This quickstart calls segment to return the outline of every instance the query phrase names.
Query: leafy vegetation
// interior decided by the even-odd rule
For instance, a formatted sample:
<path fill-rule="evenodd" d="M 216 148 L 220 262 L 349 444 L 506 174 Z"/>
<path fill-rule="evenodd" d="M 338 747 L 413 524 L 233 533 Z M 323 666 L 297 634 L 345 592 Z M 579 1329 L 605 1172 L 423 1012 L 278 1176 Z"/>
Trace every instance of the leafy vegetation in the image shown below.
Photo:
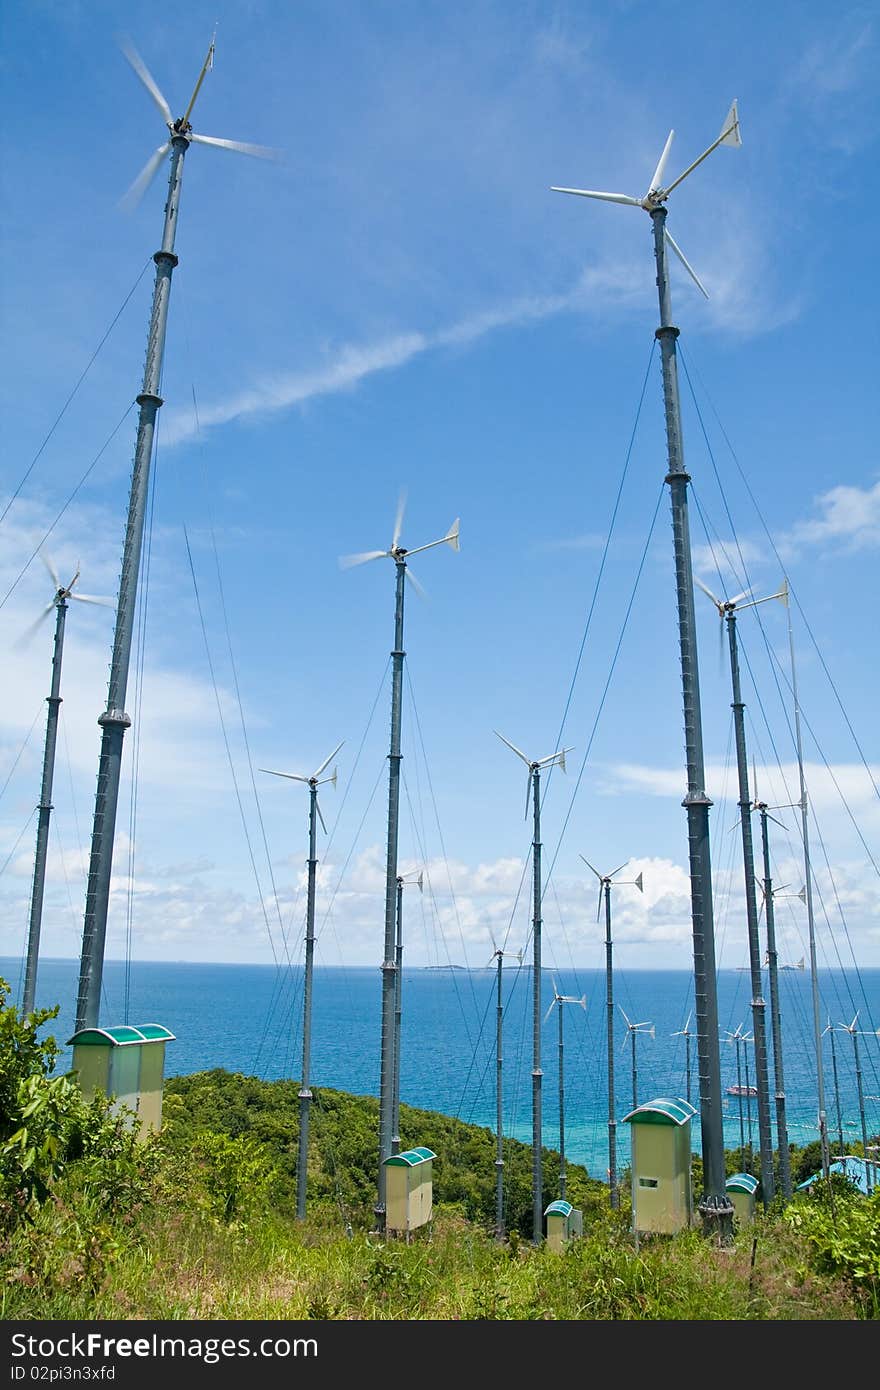
<path fill-rule="evenodd" d="M 58 1044 L 38 1036 L 58 1011 L 41 1011 L 22 1018 L 8 1003 L 9 986 L 0 980 L 0 1315 L 5 1319 L 94 1319 L 851 1320 L 880 1317 L 880 1193 L 866 1199 L 845 1182 L 799 1195 L 787 1206 L 762 1213 L 722 1248 L 696 1230 L 633 1242 L 626 1193 L 620 1211 L 610 1211 L 607 1188 L 575 1164 L 567 1164 L 567 1196 L 583 1213 L 584 1234 L 561 1253 L 531 1243 L 531 1152 L 527 1144 L 504 1142 L 505 1239 L 495 1238 L 495 1134 L 432 1112 L 401 1107 L 401 1146 L 427 1145 L 434 1150 L 434 1220 L 405 1240 L 376 1233 L 372 1223 L 378 1161 L 378 1109 L 375 1099 L 320 1089 L 311 1105 L 307 1219 L 295 1220 L 298 1107 L 296 1082 L 267 1082 L 218 1070 L 167 1080 L 162 1134 L 136 1142 L 128 1116 L 100 1097 L 86 1104 L 72 1076 L 54 1076 Z M 542 1156 L 545 1193 L 557 1192 L 559 1155 L 547 1149 Z"/>

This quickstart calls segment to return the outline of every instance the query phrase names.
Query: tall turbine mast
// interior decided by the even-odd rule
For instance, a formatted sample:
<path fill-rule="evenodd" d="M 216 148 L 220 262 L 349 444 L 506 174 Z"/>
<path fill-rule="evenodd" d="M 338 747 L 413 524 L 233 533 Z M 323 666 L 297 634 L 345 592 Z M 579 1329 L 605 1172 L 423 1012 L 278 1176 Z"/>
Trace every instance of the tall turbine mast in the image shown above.
<path fill-rule="evenodd" d="M 758 798 L 756 785 L 754 808 L 758 810 L 760 817 L 764 876 L 762 886 L 766 925 L 767 949 L 766 960 L 768 971 L 771 1013 L 771 1029 L 773 1045 L 778 1162 L 781 1194 L 784 1202 L 788 1203 L 792 1194 L 792 1185 L 786 1107 L 781 1017 L 778 977 L 778 954 L 776 941 L 774 891 L 772 885 L 769 843 L 768 820 L 775 819 L 769 815 L 767 804 Z"/>
<path fill-rule="evenodd" d="M 496 1176 L 496 1212 L 495 1235 L 497 1240 L 503 1240 L 505 1233 L 503 1206 L 503 1118 L 502 1095 L 503 1063 L 502 1042 L 503 1009 L 502 994 L 502 979 L 503 957 L 515 955 L 519 966 L 522 962 L 522 951 L 515 953 L 507 952 L 494 946 L 493 955 L 489 962 L 489 966 L 496 960 L 496 1158 L 495 1162 Z"/>
<path fill-rule="evenodd" d="M 692 1010 L 688 1015 L 683 1029 L 675 1031 L 671 1036 L 682 1036 L 685 1038 L 686 1055 L 686 1098 L 690 1104 L 691 1098 L 691 1039 L 694 1035 L 689 1028 L 692 1015 Z"/>
<path fill-rule="evenodd" d="M 756 1083 L 758 1094 L 758 1118 L 761 1161 L 761 1195 L 765 1210 L 771 1205 L 775 1192 L 773 1149 L 769 1097 L 769 1074 L 766 1035 L 765 1001 L 763 997 L 761 959 L 758 924 L 758 912 L 751 819 L 752 801 L 749 787 L 744 714 L 739 663 L 736 622 L 737 607 L 753 607 L 770 599 L 747 600 L 749 589 L 726 601 L 716 597 L 701 580 L 697 579 L 699 586 L 712 602 L 723 626 L 726 621 L 729 644 L 735 738 L 737 758 L 740 818 L 752 1000 L 751 1004 L 755 1050 Z"/>
<path fill-rule="evenodd" d="M 563 1004 L 579 1005 L 586 1013 L 586 994 L 580 997 L 566 996 L 559 993 L 553 980 L 554 996 L 546 1013 L 544 1021 L 548 1019 L 555 1006 L 558 1010 L 558 1079 L 560 1176 L 559 1181 L 559 1199 L 565 1201 L 566 1195 L 565 1129 L 564 1120 L 564 1049 L 563 1026 Z"/>
<path fill-rule="evenodd" d="M 853 1040 L 856 1081 L 865 1168 L 866 1190 L 868 1197 L 872 1193 L 874 1186 L 872 1179 L 872 1167 L 869 1156 L 864 1097 L 861 1065 L 858 1044 L 858 1031 L 856 1026 L 858 1019 L 858 1010 L 849 1025 L 843 1024 L 837 1025 L 841 1030 L 850 1034 Z"/>
<path fill-rule="evenodd" d="M 632 1102 L 632 1110 L 636 1109 L 638 1104 L 637 1097 L 638 1084 L 637 1079 L 636 1050 L 636 1035 L 643 1032 L 654 1039 L 655 1035 L 655 1027 L 647 1021 L 636 1023 L 631 1022 L 623 1009 L 619 1006 L 625 1022 L 627 1033 L 624 1038 L 623 1047 L 625 1048 L 629 1040 L 631 1048 Z"/>
<path fill-rule="evenodd" d="M 615 1098 L 614 1079 L 614 1032 L 611 915 L 611 888 L 613 879 L 625 866 L 625 862 L 609 874 L 603 875 L 581 855 L 583 861 L 599 880 L 599 895 L 596 922 L 600 920 L 604 896 L 605 912 L 606 997 L 607 1063 L 608 1134 L 610 1205 L 612 1209 L 619 1209 L 619 1188 L 617 1179 Z M 628 883 L 643 892 L 643 880 L 640 872 L 634 881 L 618 881 L 618 887 Z"/>
<path fill-rule="evenodd" d="M 808 922 L 814 1045 L 817 1073 L 817 1092 L 821 1158 L 823 1177 L 827 1183 L 830 1175 L 830 1158 L 825 1097 L 817 962 L 809 844 L 807 795 L 804 775 L 800 715 L 795 664 L 794 645 L 787 576 L 780 592 L 787 610 L 789 642 L 799 778 L 800 808 L 804 857 L 806 902 Z"/>
<path fill-rule="evenodd" d="M 48 706 L 41 789 L 29 922 L 28 942 L 21 1012 L 26 1015 L 34 1010 L 44 894 L 50 817 L 52 809 L 52 795 L 58 722 L 61 702 L 60 689 L 66 616 L 69 600 L 113 606 L 111 600 L 73 592 L 79 577 L 79 568 L 65 587 L 41 550 L 41 556 L 55 588 L 53 599 L 23 636 L 20 642 L 27 643 L 54 609 L 56 613 L 52 674 Z"/>
<path fill-rule="evenodd" d="M 317 788 L 324 783 L 329 783 L 336 787 L 337 771 L 335 767 L 331 775 L 322 779 L 321 775 L 343 746 L 342 741 L 310 777 L 267 769 L 259 769 L 265 773 L 304 783 L 309 787 L 309 844 L 307 902 L 307 918 L 305 940 L 305 960 L 303 1006 L 303 1038 L 302 1071 L 299 1094 L 299 1122 L 297 1180 L 297 1219 L 305 1219 L 309 1131 L 309 1110 L 312 1093 L 310 1089 L 310 1069 L 313 966 L 315 934 L 315 908 L 317 859 L 316 852 L 317 818 L 326 834 L 326 828 L 318 801 Z"/>
<path fill-rule="evenodd" d="M 268 158 L 275 153 L 268 149 L 193 133 L 189 118 L 206 72 L 213 66 L 214 46 L 213 37 L 185 114 L 174 120 L 169 106 L 136 50 L 127 42 L 122 49 L 162 115 L 170 136 L 152 155 L 123 199 L 130 207 L 140 199 L 170 152 L 170 170 L 161 249 L 154 254 L 156 273 L 142 387 L 137 399 L 139 415 L 118 598 L 107 707 L 97 720 L 102 730 L 76 1010 L 76 1031 L 98 1025 L 123 740 L 131 721 L 124 708 L 126 696 L 152 453 L 158 412 L 163 402 L 159 396 L 172 274 L 179 260 L 174 252 L 185 154 L 192 142 L 211 145 Z"/>
<path fill-rule="evenodd" d="M 400 1095 L 401 1026 L 402 1018 L 402 976 L 403 942 L 402 924 L 403 914 L 403 890 L 406 882 L 416 882 L 420 893 L 423 891 L 423 871 L 419 870 L 407 875 L 398 873 L 396 883 L 397 890 L 396 907 L 396 954 L 394 1038 L 394 1059 L 392 1093 L 393 1097 L 393 1111 L 391 1149 L 392 1155 L 400 1153 L 400 1125 L 399 1121 Z"/>
<path fill-rule="evenodd" d="M 532 1157 L 533 1243 L 537 1245 L 541 1243 L 543 1223 L 542 1136 L 541 1001 L 541 963 L 542 895 L 540 811 L 540 775 L 542 768 L 557 765 L 565 772 L 565 756 L 571 749 L 563 749 L 536 760 L 529 757 L 496 730 L 496 735 L 526 764 L 528 771 L 525 817 L 528 817 L 530 799 L 533 807 L 533 915 L 532 924 L 533 946 L 533 1059 L 532 1082 Z"/>
<path fill-rule="evenodd" d="M 392 652 L 392 695 L 387 836 L 384 953 L 382 967 L 382 1010 L 380 1066 L 379 1155 L 375 1214 L 378 1230 L 384 1230 L 386 1217 L 386 1179 L 385 1160 L 392 1155 L 392 1133 L 394 1125 L 394 1022 L 397 966 L 395 957 L 396 935 L 397 877 L 403 674 L 404 594 L 406 578 L 420 588 L 407 566 L 408 557 L 445 543 L 455 551 L 459 550 L 459 519 L 455 520 L 446 534 L 438 539 L 409 550 L 399 544 L 406 496 L 400 495 L 390 548 L 341 557 L 340 564 L 348 568 L 376 559 L 392 558 L 396 569 L 394 648 Z"/>
<path fill-rule="evenodd" d="M 680 331 L 673 325 L 666 246 L 671 247 L 703 294 L 707 293 L 679 247 L 666 229 L 666 201 L 670 193 L 720 145 L 741 146 L 737 102 L 733 101 L 718 138 L 667 187 L 662 182 L 674 132 L 670 132 L 647 191 L 641 198 L 582 189 L 556 188 L 552 190 L 638 207 L 652 218 L 661 326 L 656 331 L 661 350 L 668 465 L 667 479 L 671 496 L 688 787 L 684 803 L 688 825 L 692 926 L 701 1100 L 700 1105 L 704 1190 L 699 1206 L 705 1232 L 715 1232 L 726 1244 L 732 1237 L 733 1205 L 726 1190 L 709 831 L 709 800 L 705 786 L 687 491 L 689 476 L 685 468 L 677 373 L 676 340 Z"/>

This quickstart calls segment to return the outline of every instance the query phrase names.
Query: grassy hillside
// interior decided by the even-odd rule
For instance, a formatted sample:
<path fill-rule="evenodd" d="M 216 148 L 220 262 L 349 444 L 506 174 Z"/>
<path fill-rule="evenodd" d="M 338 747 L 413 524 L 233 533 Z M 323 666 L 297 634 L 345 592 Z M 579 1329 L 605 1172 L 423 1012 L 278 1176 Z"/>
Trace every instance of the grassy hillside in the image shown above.
<path fill-rule="evenodd" d="M 428 1145 L 435 1153 L 433 1220 L 405 1240 L 373 1230 L 378 1154 L 377 1100 L 320 1089 L 312 1102 L 306 1220 L 295 1219 L 298 1085 L 214 1071 L 167 1080 L 163 1131 L 142 1144 L 100 1096 L 86 1105 L 73 1078 L 53 1075 L 57 1046 L 36 1036 L 51 1012 L 21 1018 L 4 1004 L 6 986 L 0 980 L 0 1319 L 16 1320 L 648 1320 L 853 1321 L 880 1317 L 880 1192 L 867 1199 L 845 1183 L 821 1184 L 764 1214 L 721 1247 L 698 1230 L 633 1242 L 626 1187 L 619 1212 L 609 1210 L 608 1189 L 575 1164 L 567 1166 L 567 1196 L 583 1213 L 584 1234 L 560 1253 L 531 1243 L 531 1157 L 529 1145 L 505 1142 L 506 1238 L 495 1238 L 495 1136 L 489 1129 L 401 1106 L 402 1146 Z M 559 1155 L 548 1149 L 543 1156 L 545 1204 L 558 1194 Z M 795 1153 L 796 1172 L 811 1162 L 809 1154 Z"/>

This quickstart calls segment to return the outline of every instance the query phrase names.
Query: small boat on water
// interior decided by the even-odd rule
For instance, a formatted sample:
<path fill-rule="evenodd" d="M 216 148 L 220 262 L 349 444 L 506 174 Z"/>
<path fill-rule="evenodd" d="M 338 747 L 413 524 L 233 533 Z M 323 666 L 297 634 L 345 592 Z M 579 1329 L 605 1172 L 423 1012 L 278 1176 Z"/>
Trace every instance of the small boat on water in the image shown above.
<path fill-rule="evenodd" d="M 756 1087 L 752 1085 L 733 1084 L 726 1088 L 726 1094 L 732 1096 L 757 1097 L 758 1091 Z"/>

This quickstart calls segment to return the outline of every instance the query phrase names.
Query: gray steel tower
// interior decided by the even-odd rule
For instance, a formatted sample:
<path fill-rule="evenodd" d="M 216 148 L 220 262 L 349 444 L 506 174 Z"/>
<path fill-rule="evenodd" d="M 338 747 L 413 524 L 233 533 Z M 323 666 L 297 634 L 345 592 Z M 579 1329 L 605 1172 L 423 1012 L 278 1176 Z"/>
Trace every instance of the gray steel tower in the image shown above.
<path fill-rule="evenodd" d="M 554 187 L 558 191 L 641 208 L 650 215 L 653 227 L 660 323 L 655 335 L 660 344 L 667 445 L 667 476 L 671 500 L 688 791 L 682 804 L 687 812 L 695 998 L 700 1083 L 700 1110 L 704 1190 L 698 1206 L 705 1231 L 727 1242 L 732 1235 L 733 1205 L 726 1191 L 709 828 L 710 800 L 705 789 L 705 783 L 687 488 L 690 478 L 685 467 L 678 382 L 676 344 L 679 332 L 672 319 L 667 252 L 670 246 L 704 295 L 705 289 L 666 228 L 666 201 L 672 191 L 720 145 L 741 145 L 737 104 L 733 102 L 717 139 L 671 183 L 664 187 L 663 177 L 674 133 L 670 132 L 647 192 L 641 197 L 590 190 Z"/>
<path fill-rule="evenodd" d="M 158 411 L 163 403 L 160 390 L 172 274 L 179 261 L 174 251 L 180 201 L 184 159 L 190 144 L 194 142 L 265 157 L 275 153 L 265 148 L 193 133 L 189 118 L 205 75 L 213 63 L 213 39 L 185 114 L 175 120 L 166 101 L 139 56 L 129 45 L 125 53 L 162 115 L 171 137 L 151 156 L 128 195 L 140 197 L 170 152 L 170 170 L 161 249 L 154 254 L 156 272 L 142 386 L 138 397 L 139 415 L 118 597 L 107 706 L 97 721 L 102 729 L 76 1011 L 76 1031 L 98 1024 L 124 733 L 132 723 L 125 706 L 152 455 Z"/>

